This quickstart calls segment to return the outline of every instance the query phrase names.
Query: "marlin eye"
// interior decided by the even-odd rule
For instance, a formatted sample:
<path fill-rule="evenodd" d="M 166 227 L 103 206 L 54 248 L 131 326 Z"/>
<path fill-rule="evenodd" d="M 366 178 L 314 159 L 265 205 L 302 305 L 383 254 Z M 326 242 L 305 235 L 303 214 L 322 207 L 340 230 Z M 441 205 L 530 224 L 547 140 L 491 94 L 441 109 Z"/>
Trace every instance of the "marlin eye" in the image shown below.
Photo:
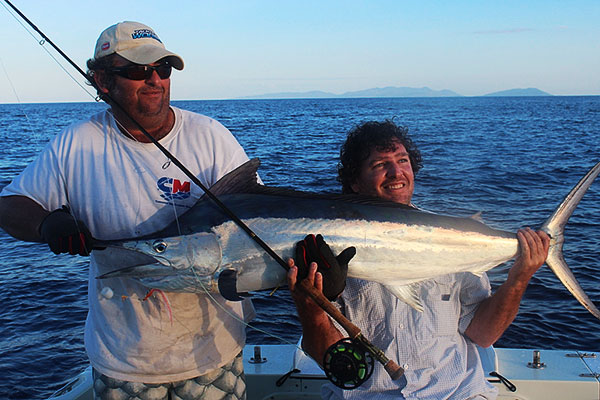
<path fill-rule="evenodd" d="M 165 251 L 167 250 L 168 245 L 163 241 L 158 240 L 160 241 L 155 241 L 152 246 L 155 252 L 156 251 L 157 253 L 161 253 Z"/>

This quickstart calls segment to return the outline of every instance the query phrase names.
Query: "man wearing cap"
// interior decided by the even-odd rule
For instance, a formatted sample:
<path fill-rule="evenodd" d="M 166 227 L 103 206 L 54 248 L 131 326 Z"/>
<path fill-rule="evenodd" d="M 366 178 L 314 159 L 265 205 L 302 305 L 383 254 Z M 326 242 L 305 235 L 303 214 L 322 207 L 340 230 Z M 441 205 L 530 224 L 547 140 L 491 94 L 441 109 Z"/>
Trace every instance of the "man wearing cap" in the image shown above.
<path fill-rule="evenodd" d="M 94 277 L 119 268 L 119 262 L 109 250 L 92 250 L 93 239 L 112 240 L 143 236 L 162 229 L 191 207 L 203 194 L 201 189 L 191 184 L 190 179 L 166 158 L 142 132 L 143 128 L 209 187 L 225 174 L 247 161 L 248 157 L 231 133 L 216 120 L 170 106 L 170 76 L 172 68 L 183 70 L 183 58 L 167 50 L 151 27 L 135 22 L 121 22 L 106 29 L 97 41 L 93 58 L 88 61 L 88 74 L 99 94 L 111 107 L 67 128 L 53 139 L 34 161 L 0 193 L 0 227 L 19 240 L 46 242 L 54 253 L 90 255 L 89 308 L 85 330 L 85 346 L 93 368 L 95 398 L 205 399 L 246 398 L 241 353 L 245 340 L 243 320 L 253 318 L 252 305 L 230 302 L 220 297 L 201 294 L 149 292 L 148 288 L 126 278 L 98 280 Z"/>

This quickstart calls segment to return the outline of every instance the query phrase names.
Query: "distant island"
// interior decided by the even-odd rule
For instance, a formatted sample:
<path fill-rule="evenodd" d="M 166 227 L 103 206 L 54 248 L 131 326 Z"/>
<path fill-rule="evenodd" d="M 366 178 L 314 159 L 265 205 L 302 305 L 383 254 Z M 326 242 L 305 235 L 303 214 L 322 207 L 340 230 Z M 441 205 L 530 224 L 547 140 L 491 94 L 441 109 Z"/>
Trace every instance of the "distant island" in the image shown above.
<path fill-rule="evenodd" d="M 546 92 L 540 90 L 536 88 L 524 88 L 526 89 L 516 88 L 518 89 L 513 89 L 495 92 L 484 95 L 487 96 L 499 96 L 497 97 L 504 96 L 553 96 Z"/>
<path fill-rule="evenodd" d="M 427 87 L 418 88 L 404 87 L 386 87 L 382 88 L 374 88 L 363 90 L 346 92 L 341 94 L 337 94 L 320 91 L 298 92 L 289 92 L 273 93 L 250 96 L 243 97 L 243 99 L 281 99 L 285 98 L 289 99 L 308 98 L 361 98 L 384 97 L 459 97 L 462 95 L 449 90 L 433 90 Z"/>
<path fill-rule="evenodd" d="M 293 92 L 284 92 L 263 94 L 241 97 L 238 99 L 290 99 L 313 98 L 375 98 L 398 97 L 463 97 L 462 95 L 450 90 L 434 90 L 427 87 L 416 88 L 408 87 L 390 87 L 374 88 L 363 90 L 346 92 L 341 94 L 337 94 L 321 91 Z M 483 95 L 484 96 L 550 96 L 552 95 L 535 88 L 528 88 L 526 89 L 513 89 L 495 92 Z"/>

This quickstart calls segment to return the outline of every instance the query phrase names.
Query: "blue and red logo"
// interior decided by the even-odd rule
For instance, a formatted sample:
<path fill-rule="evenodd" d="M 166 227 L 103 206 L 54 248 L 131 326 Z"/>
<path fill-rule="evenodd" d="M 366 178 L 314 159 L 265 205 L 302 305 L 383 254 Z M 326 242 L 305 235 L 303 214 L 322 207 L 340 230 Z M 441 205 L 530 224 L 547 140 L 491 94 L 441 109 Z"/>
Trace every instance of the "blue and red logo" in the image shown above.
<path fill-rule="evenodd" d="M 160 196 L 164 199 L 170 202 L 176 200 L 183 200 L 189 198 L 191 194 L 191 185 L 189 181 L 185 181 L 183 182 L 178 179 L 167 177 L 161 177 L 157 182 L 157 187 L 161 192 Z"/>

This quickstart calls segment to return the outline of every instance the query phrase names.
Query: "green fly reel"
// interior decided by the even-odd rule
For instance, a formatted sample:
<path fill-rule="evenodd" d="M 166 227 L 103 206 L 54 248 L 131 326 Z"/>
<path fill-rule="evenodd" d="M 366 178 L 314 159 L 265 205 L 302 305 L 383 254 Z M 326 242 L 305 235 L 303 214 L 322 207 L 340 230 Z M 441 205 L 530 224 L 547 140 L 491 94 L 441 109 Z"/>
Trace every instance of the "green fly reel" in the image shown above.
<path fill-rule="evenodd" d="M 374 360 L 371 354 L 365 350 L 363 346 L 348 338 L 344 338 L 334 344 L 328 348 L 324 356 L 323 367 L 327 377 L 332 383 L 341 388 L 347 390 L 357 388 L 371 376 L 374 366 Z"/>

